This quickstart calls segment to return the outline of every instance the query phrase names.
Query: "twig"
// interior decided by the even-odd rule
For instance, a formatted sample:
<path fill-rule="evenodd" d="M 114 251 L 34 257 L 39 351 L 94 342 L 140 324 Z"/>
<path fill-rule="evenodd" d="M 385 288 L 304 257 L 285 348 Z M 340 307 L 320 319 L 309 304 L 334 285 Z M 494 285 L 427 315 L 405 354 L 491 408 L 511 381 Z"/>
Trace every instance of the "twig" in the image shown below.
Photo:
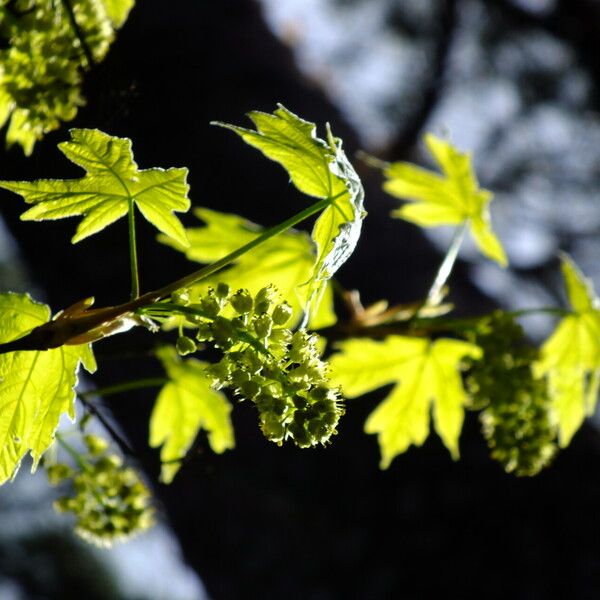
<path fill-rule="evenodd" d="M 66 11 L 73 30 L 81 46 L 87 62 L 87 68 L 91 68 L 95 62 L 91 50 L 79 25 L 76 20 L 72 5 L 71 6 L 70 0 L 61 0 Z"/>
<path fill-rule="evenodd" d="M 84 407 L 97 418 L 103 426 L 124 455 L 135 458 L 138 458 L 137 454 L 129 444 L 115 429 L 107 419 L 97 408 L 93 403 L 86 399 L 83 395 L 79 394 L 78 397 Z"/>

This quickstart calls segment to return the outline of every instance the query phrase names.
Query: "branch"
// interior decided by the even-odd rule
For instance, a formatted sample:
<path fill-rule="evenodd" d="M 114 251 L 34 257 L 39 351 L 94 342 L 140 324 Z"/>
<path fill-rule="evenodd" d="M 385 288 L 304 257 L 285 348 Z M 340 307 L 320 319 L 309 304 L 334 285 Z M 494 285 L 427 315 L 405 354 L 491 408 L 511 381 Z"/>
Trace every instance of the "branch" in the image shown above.
<path fill-rule="evenodd" d="M 83 395 L 79 393 L 78 398 L 86 409 L 99 420 L 102 425 L 103 426 L 124 455 L 136 458 L 139 458 L 129 444 L 116 430 L 108 420 L 96 406 Z"/>
<path fill-rule="evenodd" d="M 79 25 L 76 20 L 74 12 L 70 0 L 62 0 L 62 3 L 66 11 L 69 18 L 69 21 L 77 39 L 79 41 L 87 62 L 87 67 L 89 68 L 95 63 L 91 50 Z"/>
<path fill-rule="evenodd" d="M 114 334 L 126 331 L 136 325 L 149 324 L 147 320 L 135 314 L 136 310 L 149 306 L 178 290 L 189 286 L 224 268 L 244 254 L 273 237 L 287 230 L 327 207 L 346 191 L 334 196 L 321 199 L 283 222 L 265 231 L 253 240 L 219 260 L 170 283 L 160 289 L 152 291 L 120 305 L 92 310 L 93 297 L 85 299 L 58 313 L 54 320 L 37 327 L 23 337 L 0 345 L 0 354 L 16 351 L 32 351 L 46 350 L 66 345 L 76 345 L 94 342 Z"/>

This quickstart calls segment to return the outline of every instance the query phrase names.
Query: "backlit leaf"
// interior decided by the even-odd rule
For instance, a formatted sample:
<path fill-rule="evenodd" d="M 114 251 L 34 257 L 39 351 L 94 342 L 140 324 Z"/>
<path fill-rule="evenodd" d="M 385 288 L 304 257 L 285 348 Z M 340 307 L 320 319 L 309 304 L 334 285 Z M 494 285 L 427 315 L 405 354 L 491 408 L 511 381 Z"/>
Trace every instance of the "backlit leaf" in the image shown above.
<path fill-rule="evenodd" d="M 600 375 L 600 304 L 590 281 L 586 279 L 574 263 L 567 255 L 562 255 L 562 271 L 568 298 L 573 312 L 562 319 L 552 334 L 542 346 L 540 360 L 536 367 L 537 372 L 547 375 L 549 387 L 558 420 L 561 446 L 567 446 L 586 416 L 592 414 L 596 406 L 598 379 Z"/>
<path fill-rule="evenodd" d="M 313 229 L 312 237 L 317 246 L 317 256 L 309 282 L 309 306 L 315 311 L 325 293 L 326 283 L 352 254 L 359 238 L 363 219 L 365 215 L 363 207 L 364 192 L 359 178 L 343 152 L 341 139 L 333 137 L 328 127 L 326 141 L 316 136 L 316 125 L 298 117 L 280 104 L 273 114 L 254 111 L 248 115 L 256 127 L 256 131 L 222 123 L 215 123 L 232 130 L 242 137 L 245 142 L 258 149 L 266 156 L 282 165 L 287 171 L 293 184 L 301 191 L 310 196 L 318 198 L 329 198 L 331 202 L 318 218 Z"/>
<path fill-rule="evenodd" d="M 395 197 L 411 201 L 391 214 L 421 226 L 458 225 L 468 221 L 470 232 L 482 254 L 506 267 L 507 261 L 503 248 L 491 228 L 489 205 L 493 195 L 488 191 L 480 188 L 471 162 L 470 154 L 460 152 L 449 143 L 428 133 L 425 137 L 426 146 L 442 171 L 442 175 L 404 162 L 393 163 L 383 171 L 387 180 L 384 184 L 384 190 Z"/>
<path fill-rule="evenodd" d="M 65 346 L 45 351 L 20 351 L 0 355 L 0 484 L 13 477 L 27 451 L 32 455 L 34 470 L 42 455 L 52 442 L 61 416 L 64 412 L 74 419 L 75 387 L 77 383 L 77 374 L 80 362 L 90 373 L 96 369 L 91 348 L 87 345 L 75 346 Z M 35 302 L 27 295 L 7 293 L 0 295 L 0 344 L 19 337 L 35 327 L 48 321 L 50 317 L 50 311 L 46 305 Z"/>
<path fill-rule="evenodd" d="M 306 233 L 293 230 L 288 231 L 272 238 L 240 257 L 232 267 L 200 282 L 194 289 L 197 293 L 204 293 L 207 287 L 212 286 L 221 281 L 227 282 L 234 291 L 241 288 L 248 289 L 253 296 L 262 288 L 273 283 L 283 298 L 287 300 L 294 312 L 292 325 L 298 323 L 307 304 L 310 288 L 306 283 L 312 274 L 315 261 L 315 247 Z M 194 209 L 194 214 L 205 222 L 206 226 L 186 229 L 190 245 L 183 246 L 164 236 L 159 236 L 159 240 L 185 253 L 188 259 L 202 263 L 212 263 L 253 240 L 262 232 L 263 228 L 237 215 L 218 212 L 203 208 Z M 333 296 L 330 284 L 326 284 L 323 299 L 317 310 L 311 314 L 309 325 L 314 329 L 331 325 L 337 320 L 333 309 Z"/>
<path fill-rule="evenodd" d="M 211 388 L 210 382 L 205 373 L 205 364 L 193 359 L 181 360 L 172 348 L 164 347 L 158 353 L 167 372 L 170 381 L 161 389 L 150 419 L 150 445 L 155 448 L 162 445 L 161 454 L 162 465 L 161 480 L 165 483 L 170 483 L 181 466 L 179 461 L 191 447 L 200 429 L 207 430 L 209 444 L 214 452 L 221 453 L 235 446 L 233 427 L 230 419 L 231 405 L 224 394 Z"/>
<path fill-rule="evenodd" d="M 130 201 L 137 207 L 147 220 L 163 233 L 184 246 L 188 243 L 184 228 L 172 212 L 184 212 L 189 209 L 187 169 L 181 168 L 139 170 L 133 158 L 130 139 L 111 136 L 98 130 L 86 129 L 72 129 L 70 141 L 59 144 L 60 149 L 66 157 L 87 171 L 85 178 L 69 180 L 41 180 L 30 182 L 1 181 L 0 187 L 20 194 L 26 202 L 35 205 L 20 216 L 22 220 L 51 220 L 83 215 L 72 241 L 75 243 L 99 231 L 128 213 Z"/>
<path fill-rule="evenodd" d="M 433 405 L 434 427 L 453 457 L 458 459 L 459 451 L 458 442 L 464 417 L 464 407 L 466 396 L 461 377 L 461 362 L 464 357 L 478 358 L 482 351 L 473 344 L 451 339 L 430 340 L 400 336 L 390 336 L 381 342 L 365 339 L 352 339 L 338 344 L 340 352 L 333 355 L 330 361 L 333 384 L 341 386 L 343 395 L 354 398 L 388 384 L 395 384 L 390 393 L 368 418 L 365 424 L 365 432 L 378 435 L 381 452 L 381 468 L 387 468 L 395 456 L 406 451 L 411 444 L 421 446 L 429 434 L 430 426 L 430 413 Z"/>

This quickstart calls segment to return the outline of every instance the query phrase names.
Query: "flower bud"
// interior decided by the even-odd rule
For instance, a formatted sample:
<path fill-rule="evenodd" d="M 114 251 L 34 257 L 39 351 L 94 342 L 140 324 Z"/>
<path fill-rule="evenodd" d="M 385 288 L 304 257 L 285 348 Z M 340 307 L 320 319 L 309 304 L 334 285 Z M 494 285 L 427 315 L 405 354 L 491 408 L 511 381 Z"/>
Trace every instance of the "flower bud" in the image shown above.
<path fill-rule="evenodd" d="M 246 382 L 250 381 L 251 377 L 245 370 L 240 369 L 236 369 L 236 370 L 232 372 L 230 377 L 231 379 L 232 385 L 239 388 Z"/>
<path fill-rule="evenodd" d="M 90 434 L 84 435 L 84 442 L 89 452 L 93 456 L 98 456 L 104 453 L 107 449 L 109 445 L 107 441 L 102 437 Z"/>
<path fill-rule="evenodd" d="M 278 418 L 269 412 L 263 416 L 261 414 L 261 429 L 266 438 L 270 441 L 278 443 L 282 442 L 285 434 L 285 428 Z"/>
<path fill-rule="evenodd" d="M 176 350 L 179 355 L 184 356 L 195 352 L 197 348 L 195 342 L 190 338 L 186 336 L 179 336 L 176 343 Z"/>
<path fill-rule="evenodd" d="M 240 289 L 231 297 L 230 301 L 231 305 L 237 313 L 242 314 L 246 314 L 252 311 L 253 306 L 253 302 L 252 298 L 250 294 L 247 290 Z"/>
<path fill-rule="evenodd" d="M 210 323 L 206 322 L 198 323 L 197 333 L 196 334 L 196 339 L 199 341 L 211 341 L 213 338 L 213 331 Z"/>
<path fill-rule="evenodd" d="M 68 465 L 62 464 L 55 464 L 47 467 L 47 474 L 50 485 L 57 485 L 68 479 L 70 479 L 73 475 L 73 471 Z"/>
<path fill-rule="evenodd" d="M 218 315 L 222 308 L 221 303 L 214 293 L 209 293 L 213 290 L 210 290 L 208 294 L 207 294 L 201 298 L 200 303 L 202 309 L 208 316 L 213 318 Z"/>
<path fill-rule="evenodd" d="M 253 325 L 256 333 L 260 338 L 268 338 L 271 333 L 273 322 L 271 317 L 268 314 L 264 313 L 255 318 Z"/>
<path fill-rule="evenodd" d="M 255 297 L 254 304 L 254 309 L 256 314 L 261 314 L 267 312 L 270 308 L 272 302 L 276 294 L 275 289 L 273 285 L 269 285 L 259 290 Z"/>
<path fill-rule="evenodd" d="M 306 448 L 313 445 L 311 438 L 305 428 L 303 423 L 295 420 L 288 426 L 288 432 L 290 433 L 293 440 L 296 445 L 302 448 Z"/>
<path fill-rule="evenodd" d="M 278 305 L 273 309 L 272 316 L 273 321 L 275 325 L 282 326 L 288 322 L 292 315 L 292 309 L 290 305 L 286 302 L 285 302 Z"/>
<path fill-rule="evenodd" d="M 228 297 L 230 293 L 230 286 L 225 283 L 221 282 L 217 284 L 216 293 L 215 291 L 217 298 L 218 298 L 222 300 L 226 300 Z"/>
<path fill-rule="evenodd" d="M 212 324 L 212 332 L 214 337 L 214 341 L 216 345 L 224 349 L 228 349 L 233 345 L 237 338 L 237 333 L 232 326 L 230 321 L 222 317 L 217 317 Z"/>
<path fill-rule="evenodd" d="M 253 380 L 244 382 L 240 387 L 241 394 L 244 398 L 251 399 L 258 395 L 261 389 L 259 385 Z"/>

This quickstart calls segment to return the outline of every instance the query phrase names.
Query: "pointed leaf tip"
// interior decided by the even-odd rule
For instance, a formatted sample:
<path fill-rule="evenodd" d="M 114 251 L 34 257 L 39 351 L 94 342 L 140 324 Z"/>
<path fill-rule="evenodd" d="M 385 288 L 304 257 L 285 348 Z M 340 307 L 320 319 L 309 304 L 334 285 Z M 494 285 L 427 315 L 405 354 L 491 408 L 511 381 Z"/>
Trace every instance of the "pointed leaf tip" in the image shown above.
<path fill-rule="evenodd" d="M 535 371 L 547 377 L 548 385 L 559 427 L 559 442 L 562 447 L 567 446 L 587 415 L 594 411 L 597 400 L 597 384 L 600 373 L 600 305 L 590 280 L 586 278 L 570 256 L 561 252 L 561 267 L 567 296 L 573 312 L 562 318 L 553 332 L 541 347 L 540 358 Z"/>
<path fill-rule="evenodd" d="M 331 200 L 330 205 L 325 208 L 317 220 L 313 229 L 312 238 L 317 247 L 318 252 L 312 274 L 306 284 L 309 291 L 306 309 L 307 315 L 317 310 L 323 296 L 326 283 L 346 261 L 354 250 L 360 235 L 364 211 L 364 192 L 360 179 L 342 149 L 342 142 L 327 129 L 327 141 L 317 137 L 316 125 L 297 116 L 279 103 L 273 114 L 256 111 L 247 114 L 257 130 L 251 130 L 227 124 L 216 123 L 235 132 L 248 144 L 258 149 L 268 158 L 282 165 L 288 173 L 293 184 L 302 192 L 313 197 Z"/>
<path fill-rule="evenodd" d="M 21 195 L 25 201 L 34 206 L 21 215 L 21 219 L 38 221 L 60 219 L 75 216 L 83 216 L 72 241 L 76 243 L 98 232 L 128 213 L 130 199 L 137 206 L 144 217 L 162 232 L 184 246 L 188 244 L 186 232 L 174 213 L 189 211 L 190 203 L 188 196 L 187 169 L 183 168 L 139 170 L 134 160 L 129 139 L 112 136 L 95 129 L 72 129 L 70 141 L 59 143 L 59 148 L 67 158 L 85 170 L 87 175 L 79 179 L 61 180 L 45 180 L 19 182 L 1 181 L 0 187 Z"/>
<path fill-rule="evenodd" d="M 476 358 L 481 355 L 481 349 L 470 343 L 444 338 L 432 342 L 426 339 L 401 336 L 391 336 L 380 342 L 369 340 L 349 340 L 338 345 L 340 351 L 330 359 L 332 385 L 340 386 L 344 395 L 353 398 L 391 383 L 395 384 L 390 393 L 369 416 L 365 424 L 365 432 L 377 435 L 381 451 L 381 468 L 387 468 L 396 456 L 404 452 L 412 445 L 421 446 L 428 436 L 430 428 L 430 413 L 433 406 L 433 420 L 435 429 L 454 459 L 459 457 L 458 443 L 464 417 L 464 407 L 466 396 L 461 377 L 461 363 L 463 358 L 469 356 Z"/>
<path fill-rule="evenodd" d="M 489 204 L 493 196 L 489 191 L 480 188 L 473 167 L 470 153 L 462 153 L 450 143 L 429 133 L 424 136 L 425 145 L 439 167 L 442 173 L 433 172 L 409 163 L 401 162 L 392 163 L 383 170 L 386 180 L 383 185 L 383 190 L 393 196 L 411 202 L 394 211 L 392 215 L 412 222 L 422 227 L 430 227 L 442 225 L 457 225 L 468 221 L 470 232 L 477 246 L 486 257 L 505 267 L 508 263 L 503 247 L 492 229 L 489 211 Z"/>

